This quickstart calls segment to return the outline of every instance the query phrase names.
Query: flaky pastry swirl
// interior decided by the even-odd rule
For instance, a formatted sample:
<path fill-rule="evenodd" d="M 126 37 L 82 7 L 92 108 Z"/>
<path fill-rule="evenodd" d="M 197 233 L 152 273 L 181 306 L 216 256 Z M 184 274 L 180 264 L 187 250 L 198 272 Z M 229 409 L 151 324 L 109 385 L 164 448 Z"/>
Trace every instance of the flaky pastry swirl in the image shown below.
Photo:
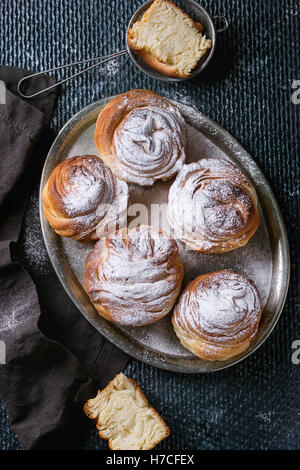
<path fill-rule="evenodd" d="M 59 235 L 72 238 L 84 242 L 98 239 L 105 234 L 122 226 L 126 219 L 128 192 L 127 183 L 117 180 L 108 167 L 104 165 L 100 158 L 94 155 L 83 155 L 65 159 L 53 171 L 43 189 L 42 199 L 45 216 L 50 224 Z"/>
<path fill-rule="evenodd" d="M 168 101 L 154 92 L 147 90 L 133 90 L 115 97 L 101 112 L 98 116 L 94 138 L 100 156 L 111 169 L 116 176 L 126 181 L 143 185 L 153 185 L 156 180 L 167 180 L 176 174 L 182 166 L 185 160 L 185 122 L 178 109 Z"/>
<path fill-rule="evenodd" d="M 155 322 L 170 312 L 180 291 L 183 275 L 183 266 L 178 257 L 178 250 L 177 243 L 165 233 L 148 226 L 141 226 L 129 231 L 122 229 L 97 242 L 94 248 L 87 258 L 85 276 L 85 287 L 93 304 L 101 316 L 120 325 L 140 326 Z"/>
<path fill-rule="evenodd" d="M 172 323 L 175 331 L 183 346 L 191 351 L 200 358 L 211 361 L 215 360 L 222 361 L 239 354 L 248 349 L 251 341 L 255 336 L 257 332 L 262 310 L 259 293 L 253 282 L 247 280 L 244 276 L 229 270 L 225 270 L 199 276 L 187 285 L 176 304 L 172 318 Z"/>
<path fill-rule="evenodd" d="M 254 234 L 258 227 L 260 219 L 257 207 L 257 199 L 255 190 L 249 181 L 238 168 L 226 160 L 209 158 L 200 160 L 183 167 L 170 189 L 167 215 L 170 225 L 178 238 L 193 250 L 208 253 L 226 252 L 245 245 Z"/>

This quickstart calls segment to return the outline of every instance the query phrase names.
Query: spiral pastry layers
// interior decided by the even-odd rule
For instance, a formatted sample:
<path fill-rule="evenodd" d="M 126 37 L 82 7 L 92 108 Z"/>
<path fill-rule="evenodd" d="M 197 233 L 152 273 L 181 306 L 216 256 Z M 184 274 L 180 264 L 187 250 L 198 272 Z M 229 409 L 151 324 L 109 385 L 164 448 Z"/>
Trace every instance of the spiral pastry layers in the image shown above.
<path fill-rule="evenodd" d="M 122 229 L 97 242 L 94 248 L 87 258 L 85 276 L 85 287 L 93 304 L 101 316 L 120 325 L 137 326 L 145 325 L 155 322 L 170 312 L 180 291 L 183 275 L 183 266 L 178 257 L 177 242 L 161 231 L 156 230 L 148 226 L 141 226 L 129 231 Z"/>
<path fill-rule="evenodd" d="M 215 360 L 222 361 L 239 354 L 248 349 L 251 341 L 255 336 L 257 332 L 262 310 L 260 298 L 258 291 L 254 284 L 241 275 L 229 270 L 225 270 L 199 276 L 189 283 L 176 304 L 172 318 L 173 327 L 183 346 L 191 351 L 200 358 L 211 361 Z"/>
<path fill-rule="evenodd" d="M 126 181 L 143 185 L 153 185 L 156 180 L 167 180 L 176 174 L 181 168 L 185 160 L 185 122 L 178 109 L 164 98 L 149 90 L 132 90 L 114 98 L 102 111 L 98 116 L 94 138 L 100 156 L 111 169 L 116 176 Z"/>
<path fill-rule="evenodd" d="M 94 155 L 83 155 L 66 159 L 55 168 L 49 178 L 42 192 L 42 199 L 45 216 L 50 224 L 59 235 L 86 242 L 98 239 L 105 234 L 122 226 L 126 220 L 128 192 L 127 184 L 116 179 L 109 168 L 104 165 L 100 158 Z"/>
<path fill-rule="evenodd" d="M 257 199 L 255 190 L 247 178 L 232 164 L 226 160 L 218 159 L 202 159 L 197 162 L 185 165 L 178 175 L 169 192 L 169 198 L 167 214 L 168 220 L 176 236 L 190 248 L 196 251 L 210 253 L 226 252 L 245 245 L 258 229 L 260 219 L 257 204 Z"/>

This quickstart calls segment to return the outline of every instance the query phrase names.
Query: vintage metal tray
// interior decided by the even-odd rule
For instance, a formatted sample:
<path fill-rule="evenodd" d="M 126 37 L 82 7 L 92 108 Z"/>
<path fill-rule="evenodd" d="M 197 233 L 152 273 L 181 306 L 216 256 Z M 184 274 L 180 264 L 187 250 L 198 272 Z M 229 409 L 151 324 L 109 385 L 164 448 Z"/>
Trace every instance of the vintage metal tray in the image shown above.
<path fill-rule="evenodd" d="M 264 308 L 258 333 L 249 350 L 240 355 L 223 362 L 206 362 L 194 356 L 182 347 L 172 329 L 169 315 L 155 324 L 137 328 L 119 327 L 101 318 L 92 305 L 82 285 L 86 257 L 93 245 L 78 242 L 58 236 L 47 223 L 40 202 L 40 217 L 45 244 L 55 270 L 66 291 L 83 315 L 101 334 L 128 354 L 146 363 L 164 369 L 180 372 L 190 373 L 211 372 L 231 366 L 253 353 L 266 339 L 274 327 L 282 310 L 288 289 L 290 265 L 288 242 L 284 225 L 276 200 L 265 178 L 253 160 L 234 138 L 214 122 L 195 109 L 183 104 L 174 102 L 180 109 L 188 124 L 187 162 L 194 161 L 202 157 L 227 158 L 236 164 L 250 179 L 254 185 L 258 194 L 261 219 L 260 227 L 255 235 L 245 247 L 224 254 L 206 255 L 187 250 L 179 243 L 180 255 L 184 263 L 185 275 L 184 284 L 202 273 L 231 268 L 245 275 L 255 282 L 261 294 Z M 61 130 L 50 150 L 44 166 L 41 182 L 42 189 L 54 167 L 65 158 L 82 154 L 98 154 L 93 140 L 96 119 L 100 110 L 112 97 L 94 103 L 77 113 Z M 136 185 L 129 185 L 130 204 L 143 203 L 149 207 L 151 203 L 166 203 L 171 182 L 158 182 L 151 188 L 143 188 Z"/>

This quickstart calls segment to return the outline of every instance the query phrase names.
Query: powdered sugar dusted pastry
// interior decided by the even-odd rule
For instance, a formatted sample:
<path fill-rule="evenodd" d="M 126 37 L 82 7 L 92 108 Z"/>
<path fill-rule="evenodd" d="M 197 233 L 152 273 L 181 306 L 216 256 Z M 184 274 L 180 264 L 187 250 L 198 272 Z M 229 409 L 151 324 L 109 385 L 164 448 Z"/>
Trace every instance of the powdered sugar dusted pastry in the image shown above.
<path fill-rule="evenodd" d="M 170 189 L 167 215 L 169 222 L 177 237 L 189 247 L 196 251 L 211 253 L 226 252 L 245 245 L 258 229 L 260 219 L 257 204 L 257 198 L 255 190 L 249 181 L 238 168 L 226 160 L 210 158 L 212 159 L 202 159 L 195 163 L 185 165 L 178 175 Z"/>
<path fill-rule="evenodd" d="M 100 158 L 94 155 L 84 155 L 69 158 L 60 163 L 53 171 L 42 192 L 42 199 L 45 216 L 50 224 L 59 235 L 72 238 L 84 242 L 98 239 L 105 234 L 123 226 L 126 220 L 128 192 L 127 184 L 115 178 L 110 169 L 104 165 Z"/>
<path fill-rule="evenodd" d="M 84 406 L 84 412 L 88 417 L 96 422 L 96 426 L 100 437 L 109 441 L 109 448 L 112 450 L 150 450 L 170 434 L 170 430 L 158 413 L 150 404 L 140 388 L 134 380 L 127 378 L 124 374 L 120 373 L 101 391 L 99 390 L 96 397 L 87 401 Z"/>
<path fill-rule="evenodd" d="M 254 284 L 241 275 L 229 270 L 224 270 L 199 276 L 187 285 L 176 304 L 172 318 L 173 327 L 183 346 L 191 351 L 200 358 L 211 361 L 215 360 L 222 361 L 239 354 L 248 349 L 251 341 L 255 336 L 257 332 L 262 310 L 260 298 L 258 291 Z"/>
<path fill-rule="evenodd" d="M 167 180 L 176 174 L 181 168 L 185 160 L 185 122 L 178 109 L 161 96 L 149 90 L 131 90 L 114 98 L 101 112 L 98 117 L 94 137 L 100 156 L 111 169 L 116 176 L 126 181 L 143 185 L 153 185 L 156 180 Z"/>
<path fill-rule="evenodd" d="M 180 291 L 183 275 L 183 266 L 178 257 L 178 250 L 177 243 L 165 233 L 148 226 L 141 226 L 129 231 L 122 229 L 99 241 L 86 259 L 85 286 L 91 300 L 101 316 L 113 322 L 123 325 L 139 326 L 153 323 L 168 314 L 172 308 Z"/>

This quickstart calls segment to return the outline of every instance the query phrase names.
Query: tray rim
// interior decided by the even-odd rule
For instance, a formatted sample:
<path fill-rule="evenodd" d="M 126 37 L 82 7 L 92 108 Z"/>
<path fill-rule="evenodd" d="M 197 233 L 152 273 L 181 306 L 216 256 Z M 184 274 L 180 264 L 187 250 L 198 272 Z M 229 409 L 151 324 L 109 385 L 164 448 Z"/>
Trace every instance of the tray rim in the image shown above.
<path fill-rule="evenodd" d="M 44 244 L 54 270 L 67 294 L 81 313 L 104 337 L 130 356 L 147 364 L 168 371 L 183 373 L 210 373 L 225 369 L 237 364 L 253 354 L 266 340 L 270 335 L 277 323 L 284 307 L 289 287 L 290 273 L 290 255 L 289 244 L 285 224 L 275 196 L 266 178 L 255 161 L 239 142 L 228 132 L 213 120 L 194 107 L 171 99 L 174 104 L 193 109 L 201 118 L 206 127 L 214 130 L 214 136 L 229 141 L 232 146 L 242 154 L 241 165 L 245 160 L 248 173 L 247 162 L 259 176 L 262 186 L 267 188 L 267 198 L 275 215 L 281 243 L 283 261 L 285 268 L 285 274 L 280 293 L 280 301 L 267 328 L 255 345 L 251 347 L 240 355 L 232 358 L 230 362 L 223 363 L 210 370 L 200 370 L 195 367 L 185 367 L 162 359 L 163 354 L 153 353 L 144 346 L 140 345 L 140 349 L 147 351 L 141 352 L 134 347 L 133 341 L 120 331 L 111 335 L 90 318 L 72 291 L 69 283 L 59 268 L 59 259 L 57 263 L 52 253 L 47 236 L 48 223 L 44 215 L 41 200 L 42 190 L 48 163 L 52 159 L 60 140 L 64 135 L 68 135 L 82 118 L 107 103 L 117 95 L 113 95 L 99 100 L 88 105 L 72 116 L 59 131 L 51 147 L 45 160 L 40 182 L 39 199 L 39 212 Z M 182 358 L 182 362 L 187 361 L 194 362 L 201 360 L 195 356 L 192 360 L 188 358 Z M 74 273 L 73 275 L 81 289 L 84 290 Z M 109 323 L 108 330 L 113 328 Z M 59 235 L 54 235 L 60 239 Z"/>

